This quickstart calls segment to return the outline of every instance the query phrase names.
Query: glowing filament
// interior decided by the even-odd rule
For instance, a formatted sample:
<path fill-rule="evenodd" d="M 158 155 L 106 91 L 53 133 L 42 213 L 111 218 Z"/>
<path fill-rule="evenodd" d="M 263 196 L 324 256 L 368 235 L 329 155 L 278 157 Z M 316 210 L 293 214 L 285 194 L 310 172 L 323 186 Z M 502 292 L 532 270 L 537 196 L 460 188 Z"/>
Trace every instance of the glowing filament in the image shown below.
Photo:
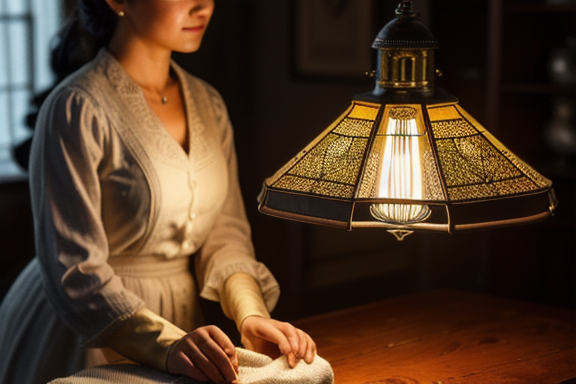
<path fill-rule="evenodd" d="M 420 135 L 416 119 L 416 109 L 409 107 L 399 107 L 391 109 L 385 131 L 386 135 L 381 167 L 380 178 L 378 189 L 378 197 L 405 200 L 423 200 L 423 176 L 421 158 Z M 425 220 L 430 214 L 429 206 L 418 204 L 373 204 L 370 209 L 373 216 L 379 220 L 392 223 L 407 224 Z"/>

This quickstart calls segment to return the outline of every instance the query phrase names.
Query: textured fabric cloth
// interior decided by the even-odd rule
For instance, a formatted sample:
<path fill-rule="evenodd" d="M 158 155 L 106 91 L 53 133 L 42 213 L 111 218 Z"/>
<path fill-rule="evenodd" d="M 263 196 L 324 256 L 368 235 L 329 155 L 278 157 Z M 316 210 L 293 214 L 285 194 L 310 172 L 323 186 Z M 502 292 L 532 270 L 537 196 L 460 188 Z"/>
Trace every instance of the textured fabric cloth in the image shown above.
<path fill-rule="evenodd" d="M 302 360 L 293 368 L 291 369 L 285 356 L 273 360 L 267 356 L 243 349 L 238 349 L 238 354 L 240 370 L 239 375 L 239 384 L 331 384 L 335 381 L 332 369 L 329 363 L 321 357 L 316 356 L 312 364 L 307 364 Z"/>
<path fill-rule="evenodd" d="M 148 105 L 142 92 L 111 54 L 103 48 L 93 61 L 65 80 L 52 92 L 40 110 L 31 153 L 30 180 L 37 256 L 7 295 L 0 309 L 0 384 L 47 382 L 45 372 L 67 374 L 82 361 L 81 346 L 99 347 L 104 336 L 143 307 L 148 307 L 188 332 L 199 320 L 196 295 L 218 302 L 221 284 L 234 273 L 243 272 L 255 278 L 261 288 L 268 310 L 273 308 L 279 296 L 279 286 L 266 267 L 256 261 L 239 185 L 232 130 L 224 102 L 214 89 L 172 63 L 172 69 L 179 80 L 186 110 L 190 151 L 186 152 L 171 136 Z M 193 254 L 198 282 L 185 270 L 177 276 L 165 276 L 160 265 L 182 258 L 185 266 Z M 156 261 L 148 278 L 130 266 L 148 263 L 152 258 Z M 47 355 L 54 347 L 65 352 Z"/>
<path fill-rule="evenodd" d="M 284 356 L 274 360 L 267 356 L 243 349 L 237 349 L 239 361 L 239 367 L 238 384 L 332 384 L 334 380 L 332 368 L 327 361 L 317 356 L 312 364 L 307 364 L 301 360 L 293 369 L 289 367 L 287 360 Z M 180 376 L 173 376 L 144 366 L 128 364 L 101 366 L 84 370 L 72 376 L 55 380 L 49 384 L 178 384 L 202 384 L 207 383 Z"/>

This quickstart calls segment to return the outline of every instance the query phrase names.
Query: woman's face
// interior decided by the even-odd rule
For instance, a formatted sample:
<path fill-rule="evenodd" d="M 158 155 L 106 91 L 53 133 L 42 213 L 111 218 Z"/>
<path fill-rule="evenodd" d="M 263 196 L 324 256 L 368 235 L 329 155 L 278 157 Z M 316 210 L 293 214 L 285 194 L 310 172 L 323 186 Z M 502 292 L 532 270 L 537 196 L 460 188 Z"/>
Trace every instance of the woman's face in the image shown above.
<path fill-rule="evenodd" d="M 193 52 L 199 49 L 201 42 L 214 10 L 214 0 L 126 0 L 122 3 L 125 14 L 119 22 L 128 23 L 129 32 L 134 34 L 134 37 L 143 42 L 176 51 L 186 53 Z"/>

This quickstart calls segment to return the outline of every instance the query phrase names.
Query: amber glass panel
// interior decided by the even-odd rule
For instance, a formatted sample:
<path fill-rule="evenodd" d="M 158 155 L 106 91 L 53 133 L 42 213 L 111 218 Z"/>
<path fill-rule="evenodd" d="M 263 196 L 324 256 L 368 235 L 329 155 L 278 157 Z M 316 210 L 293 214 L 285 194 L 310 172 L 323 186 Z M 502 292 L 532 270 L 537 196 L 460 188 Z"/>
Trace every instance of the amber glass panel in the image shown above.
<path fill-rule="evenodd" d="M 379 105 L 374 104 L 354 102 L 351 107 L 300 154 L 284 167 L 271 180 L 271 185 L 275 188 L 326 196 L 330 197 L 352 199 L 355 192 L 355 187 L 362 164 L 369 137 L 378 113 Z"/>
<path fill-rule="evenodd" d="M 450 200 L 455 201 L 460 201 L 504 197 L 539 190 L 550 185 L 550 181 L 540 175 L 508 150 L 457 104 L 429 106 L 428 111 L 442 172 Z"/>

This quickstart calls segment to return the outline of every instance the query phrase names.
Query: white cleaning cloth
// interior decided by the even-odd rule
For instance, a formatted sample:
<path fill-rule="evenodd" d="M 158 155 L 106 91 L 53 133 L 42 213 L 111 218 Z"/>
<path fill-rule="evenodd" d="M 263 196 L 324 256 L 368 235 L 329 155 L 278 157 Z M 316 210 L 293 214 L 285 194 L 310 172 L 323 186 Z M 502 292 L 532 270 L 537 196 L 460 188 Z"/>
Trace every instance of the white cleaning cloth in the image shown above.
<path fill-rule="evenodd" d="M 316 355 L 313 364 L 307 364 L 302 360 L 293 368 L 289 367 L 287 360 L 284 356 L 274 360 L 264 355 L 244 349 L 237 348 L 239 364 L 238 384 L 333 384 L 334 380 L 332 368 L 327 361 Z M 204 383 L 187 377 L 170 375 L 146 366 L 134 364 L 111 364 L 85 369 L 71 376 L 54 380 L 48 384 L 197 384 Z"/>

